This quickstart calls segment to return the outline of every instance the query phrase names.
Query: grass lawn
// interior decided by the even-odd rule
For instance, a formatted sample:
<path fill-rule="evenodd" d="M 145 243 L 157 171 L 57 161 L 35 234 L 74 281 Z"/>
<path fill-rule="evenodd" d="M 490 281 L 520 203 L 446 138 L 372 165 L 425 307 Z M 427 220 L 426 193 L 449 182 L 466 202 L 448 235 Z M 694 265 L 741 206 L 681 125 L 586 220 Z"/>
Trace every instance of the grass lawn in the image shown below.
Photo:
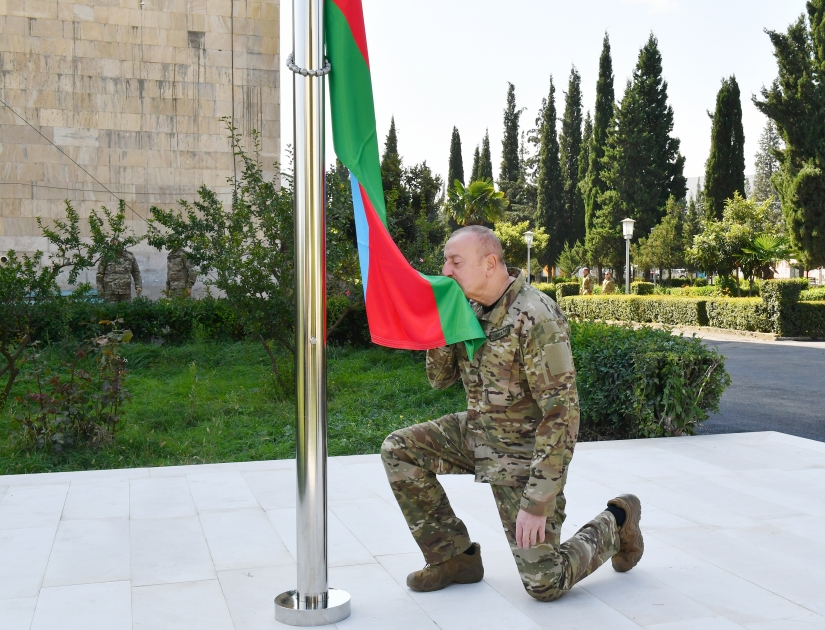
<path fill-rule="evenodd" d="M 291 397 L 280 396 L 270 374 L 269 361 L 260 344 L 247 342 L 233 344 L 204 342 L 172 347 L 136 344 L 122 346 L 130 368 L 126 386 L 134 397 L 127 407 L 126 420 L 114 444 L 96 449 L 81 448 L 57 455 L 21 450 L 13 439 L 18 426 L 13 419 L 16 404 L 12 398 L 0 415 L 0 474 L 137 467 L 288 458 L 294 457 L 294 405 Z M 330 455 L 377 453 L 385 436 L 397 428 L 441 416 L 465 408 L 464 392 L 459 384 L 443 391 L 432 390 L 426 380 L 423 353 L 398 351 L 372 347 L 367 349 L 331 348 L 328 353 L 328 426 Z M 20 395 L 32 384 L 21 377 L 15 385 L 14 395 Z M 45 353 L 52 364 L 60 360 L 61 350 L 55 347 Z"/>

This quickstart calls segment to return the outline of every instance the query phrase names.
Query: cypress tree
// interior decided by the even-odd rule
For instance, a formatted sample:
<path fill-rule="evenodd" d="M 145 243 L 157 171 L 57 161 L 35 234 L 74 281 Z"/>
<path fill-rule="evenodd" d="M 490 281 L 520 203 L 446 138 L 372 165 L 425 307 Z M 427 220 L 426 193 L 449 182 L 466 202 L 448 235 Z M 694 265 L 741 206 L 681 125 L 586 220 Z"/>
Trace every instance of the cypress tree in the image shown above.
<path fill-rule="evenodd" d="M 386 200 L 389 202 L 388 197 L 393 190 L 401 191 L 402 185 L 402 167 L 401 160 L 398 150 L 398 144 L 396 127 L 393 116 L 391 120 L 391 125 L 385 141 L 385 147 L 381 162 L 382 181 Z"/>
<path fill-rule="evenodd" d="M 584 208 L 579 186 L 579 160 L 582 142 L 582 104 L 580 76 L 574 65 L 571 71 L 567 92 L 565 94 L 565 108 L 559 140 L 562 187 L 562 201 L 564 208 L 564 222 L 563 237 L 566 243 L 572 244 L 585 238 L 585 225 Z"/>
<path fill-rule="evenodd" d="M 449 165 L 448 172 L 447 186 L 452 187 L 457 179 L 463 185 L 465 182 L 460 136 L 457 128 L 455 126 L 453 129 L 450 147 Z"/>
<path fill-rule="evenodd" d="M 584 183 L 588 172 L 590 152 L 590 145 L 593 133 L 593 125 L 590 111 L 588 110 L 585 117 L 582 136 L 581 150 L 579 158 L 579 171 L 578 178 L 580 191 L 584 191 Z"/>
<path fill-rule="evenodd" d="M 781 141 L 773 121 L 768 119 L 759 141 L 759 148 L 755 156 L 755 172 L 752 197 L 759 204 L 763 203 L 772 196 L 778 200 L 778 193 L 771 181 L 773 175 L 779 171 L 780 163 L 776 156 L 782 150 Z"/>
<path fill-rule="evenodd" d="M 641 51 L 631 79 L 627 84 L 621 104 L 616 110 L 616 121 L 609 134 L 603 162 L 602 177 L 608 189 L 599 198 L 606 212 L 602 213 L 603 228 L 609 227 L 604 220 L 616 222 L 626 217 L 636 219 L 636 235 L 647 235 L 664 215 L 668 199 L 672 196 L 677 200 L 685 199 L 686 192 L 686 179 L 683 174 L 685 158 L 679 153 L 680 140 L 671 135 L 673 128 L 673 111 L 667 102 L 667 84 L 662 77 L 662 60 L 656 39 L 652 34 Z"/>
<path fill-rule="evenodd" d="M 587 173 L 581 184 L 583 200 L 585 211 L 586 248 L 597 265 L 602 262 L 598 240 L 593 232 L 595 218 L 601 206 L 600 198 L 607 188 L 602 176 L 604 165 L 603 160 L 608 134 L 612 124 L 615 104 L 614 83 L 610 42 L 607 33 L 605 33 L 602 52 L 600 56 L 592 134 L 590 138 L 588 152 Z"/>
<path fill-rule="evenodd" d="M 476 179 L 487 179 L 493 182 L 493 171 L 489 136 L 489 132 L 487 130 L 483 139 L 478 169 L 478 175 Z"/>
<path fill-rule="evenodd" d="M 521 113 L 516 108 L 514 85 L 508 82 L 507 102 L 504 112 L 504 132 L 502 142 L 502 157 L 499 180 L 500 184 L 506 186 L 506 182 L 516 182 L 519 178 L 521 167 L 519 157 L 519 121 Z"/>
<path fill-rule="evenodd" d="M 754 97 L 754 103 L 758 109 L 773 121 L 785 146 L 775 152 L 781 167 L 771 179 L 780 195 L 785 222 L 794 244 L 803 251 L 806 264 L 810 269 L 825 264 L 825 92 L 822 88 L 825 83 L 825 0 L 811 0 L 806 3 L 807 18 L 803 15 L 783 33 L 767 31 L 775 50 L 779 75 L 769 87 L 761 90 L 762 101 Z"/>
<path fill-rule="evenodd" d="M 471 170 L 470 175 L 470 181 L 474 181 L 480 178 L 479 170 L 480 162 L 480 157 L 479 146 L 477 145 L 474 152 L 473 161 Z"/>
<path fill-rule="evenodd" d="M 710 154 L 706 163 L 705 188 L 706 210 L 710 218 L 721 220 L 725 201 L 733 198 L 735 192 L 745 195 L 745 171 L 744 138 L 740 92 L 735 75 L 723 81 L 717 96 L 715 113 L 712 118 L 711 146 Z"/>
<path fill-rule="evenodd" d="M 567 240 L 559 227 L 564 225 L 564 208 L 562 198 L 562 185 L 559 146 L 556 129 L 555 87 L 551 75 L 549 94 L 544 100 L 536 122 L 539 130 L 539 153 L 537 183 L 537 202 L 535 223 L 537 227 L 544 227 L 550 237 L 548 245 L 540 259 L 541 264 L 554 266 Z"/>

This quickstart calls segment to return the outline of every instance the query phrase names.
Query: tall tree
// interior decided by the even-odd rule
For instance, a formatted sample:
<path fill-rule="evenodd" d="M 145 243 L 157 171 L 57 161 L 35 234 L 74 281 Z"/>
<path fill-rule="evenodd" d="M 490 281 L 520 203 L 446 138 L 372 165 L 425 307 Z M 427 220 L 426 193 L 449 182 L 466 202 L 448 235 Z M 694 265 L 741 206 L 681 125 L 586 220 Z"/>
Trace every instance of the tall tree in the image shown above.
<path fill-rule="evenodd" d="M 381 162 L 382 180 L 386 202 L 390 202 L 389 196 L 393 190 L 401 191 L 402 185 L 402 168 L 401 159 L 398 150 L 398 141 L 394 115 L 391 119 L 391 125 L 385 141 L 385 146 Z"/>
<path fill-rule="evenodd" d="M 778 67 L 778 76 L 769 88 L 762 88 L 762 100 L 754 97 L 755 106 L 775 123 L 785 147 L 776 152 L 782 166 L 771 180 L 781 196 L 782 209 L 787 227 L 795 246 L 802 250 L 808 268 L 825 265 L 825 155 L 825 78 L 825 0 L 811 0 L 806 3 L 807 21 L 804 14 L 783 33 L 767 31 L 775 50 Z"/>
<path fill-rule="evenodd" d="M 539 130 L 539 156 L 537 180 L 537 203 L 535 223 L 537 227 L 544 227 L 551 238 L 540 260 L 542 265 L 554 265 L 567 240 L 559 228 L 564 224 L 564 208 L 562 198 L 561 168 L 559 154 L 559 145 L 556 129 L 555 87 L 551 76 L 548 96 L 544 99 L 536 123 Z"/>
<path fill-rule="evenodd" d="M 715 112 L 712 118 L 711 145 L 710 154 L 706 163 L 705 182 L 706 211 L 716 219 L 721 219 L 725 200 L 732 198 L 735 191 L 745 196 L 745 171 L 744 138 L 740 92 L 735 76 L 724 79 L 717 95 Z"/>
<path fill-rule="evenodd" d="M 499 180 L 500 187 L 507 188 L 506 182 L 517 182 L 521 173 L 521 166 L 519 156 L 519 126 L 521 111 L 516 109 L 516 103 L 514 87 L 513 83 L 508 83 L 507 101 L 504 111 L 504 132 L 502 142 L 502 157 Z"/>
<path fill-rule="evenodd" d="M 759 140 L 759 148 L 755 156 L 755 172 L 752 196 L 757 203 L 762 203 L 772 196 L 778 202 L 779 194 L 772 182 L 772 178 L 780 170 L 780 163 L 778 157 L 782 148 L 782 143 L 774 122 L 769 118 Z"/>
<path fill-rule="evenodd" d="M 593 124 L 590 111 L 588 110 L 585 116 L 583 128 L 581 148 L 579 159 L 579 175 L 578 175 L 580 191 L 583 193 L 584 186 L 583 185 L 587 175 L 589 163 L 590 149 L 590 145 L 593 133 Z M 583 194 L 582 195 L 582 203 L 584 203 Z"/>
<path fill-rule="evenodd" d="M 582 141 L 582 100 L 580 75 L 574 66 L 571 70 L 567 92 L 565 94 L 565 108 L 561 126 L 561 133 L 559 138 L 562 187 L 562 201 L 564 208 L 564 236 L 565 242 L 573 243 L 578 240 L 583 240 L 585 236 L 585 221 L 583 200 L 579 188 L 579 163 Z"/>
<path fill-rule="evenodd" d="M 593 260 L 599 267 L 599 276 L 601 276 L 601 264 L 603 260 L 603 233 L 599 237 L 594 231 L 595 219 L 601 206 L 600 198 L 607 188 L 602 176 L 604 165 L 603 159 L 609 131 L 612 126 L 615 105 L 614 82 L 610 42 L 607 33 L 605 33 L 599 65 L 592 135 L 589 141 L 587 171 L 585 178 L 581 182 L 582 195 L 585 211 L 586 246 Z"/>
<path fill-rule="evenodd" d="M 463 160 L 462 156 L 461 141 L 458 129 L 454 126 L 451 139 L 447 182 L 449 187 L 453 187 L 455 180 L 459 181 L 463 184 L 465 183 L 464 176 Z"/>
<path fill-rule="evenodd" d="M 601 216 L 615 225 L 626 216 L 636 220 L 636 234 L 647 235 L 664 215 L 668 199 L 672 196 L 677 200 L 685 199 L 686 192 L 686 179 L 683 174 L 685 159 L 679 152 L 680 140 L 672 135 L 673 125 L 673 111 L 667 101 L 667 85 L 662 76 L 662 59 L 656 37 L 652 33 L 641 51 L 631 79 L 627 84 L 621 104 L 616 110 L 616 121 L 610 131 L 604 157 L 602 177 L 608 188 L 600 197 L 601 205 L 608 211 Z"/>
<path fill-rule="evenodd" d="M 489 136 L 489 132 L 485 130 L 485 135 L 482 142 L 480 157 L 478 165 L 478 169 L 474 177 L 475 180 L 493 180 L 493 171 Z"/>
<path fill-rule="evenodd" d="M 469 180 L 472 181 L 476 180 L 478 174 L 480 162 L 480 155 L 479 146 L 477 145 L 474 152 L 473 159 Z"/>

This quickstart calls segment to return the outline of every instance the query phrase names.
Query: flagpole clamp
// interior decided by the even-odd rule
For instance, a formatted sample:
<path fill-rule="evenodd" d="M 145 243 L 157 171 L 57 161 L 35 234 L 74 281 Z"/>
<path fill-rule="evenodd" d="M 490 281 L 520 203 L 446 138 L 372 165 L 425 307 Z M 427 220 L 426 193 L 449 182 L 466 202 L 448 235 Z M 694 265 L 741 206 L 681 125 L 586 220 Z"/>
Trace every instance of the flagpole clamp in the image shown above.
<path fill-rule="evenodd" d="M 286 64 L 289 70 L 290 70 L 294 73 L 299 74 L 305 77 L 309 76 L 312 77 L 319 77 L 328 74 L 331 70 L 331 65 L 328 59 L 325 59 L 325 65 L 320 69 L 316 70 L 301 68 L 294 63 L 294 53 L 290 53 L 286 60 Z"/>

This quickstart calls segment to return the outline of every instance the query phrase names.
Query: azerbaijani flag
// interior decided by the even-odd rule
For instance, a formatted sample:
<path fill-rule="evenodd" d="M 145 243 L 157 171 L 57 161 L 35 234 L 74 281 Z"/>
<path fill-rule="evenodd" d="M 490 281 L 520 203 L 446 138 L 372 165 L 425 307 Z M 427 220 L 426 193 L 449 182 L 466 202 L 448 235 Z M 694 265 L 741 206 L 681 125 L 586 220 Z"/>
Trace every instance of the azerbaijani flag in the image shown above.
<path fill-rule="evenodd" d="M 325 23 L 327 55 L 332 67 L 329 79 L 334 148 L 338 157 L 350 172 L 360 265 L 371 337 L 376 344 L 399 349 L 424 350 L 464 341 L 470 358 L 487 338 L 458 284 L 451 278 L 421 274 L 411 266 L 393 241 L 387 229 L 369 60 L 361 0 L 325 0 Z"/>

